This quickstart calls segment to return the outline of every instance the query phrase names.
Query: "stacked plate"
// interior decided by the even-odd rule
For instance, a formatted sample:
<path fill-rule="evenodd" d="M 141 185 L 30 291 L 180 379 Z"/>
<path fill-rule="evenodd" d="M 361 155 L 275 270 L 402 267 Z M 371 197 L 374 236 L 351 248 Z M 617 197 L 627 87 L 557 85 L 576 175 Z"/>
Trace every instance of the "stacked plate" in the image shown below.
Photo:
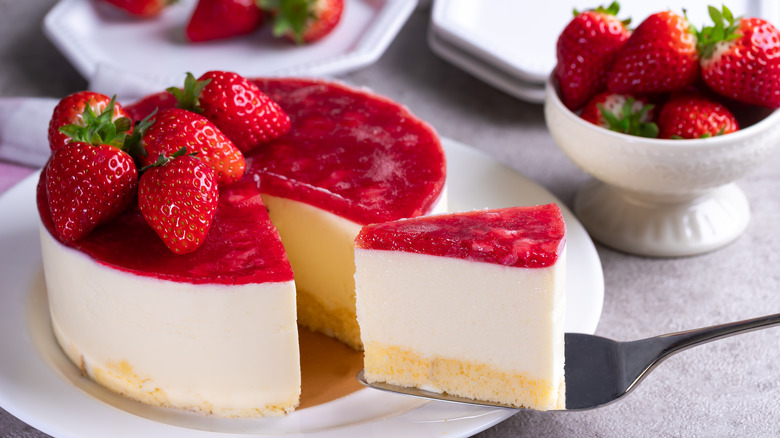
<path fill-rule="evenodd" d="M 544 82 L 555 66 L 555 45 L 560 32 L 573 17 L 573 10 L 585 10 L 608 4 L 611 0 L 580 0 L 533 2 L 510 0 L 435 0 L 433 7 L 428 35 L 428 42 L 432 50 L 442 58 L 491 85 L 522 100 L 539 103 L 544 99 Z M 728 6 L 736 16 L 740 15 L 766 18 L 776 26 L 780 26 L 780 3 L 773 0 L 730 0 Z M 629 17 L 633 19 L 631 27 L 635 27 L 646 17 L 668 6 L 653 2 L 630 0 L 622 0 L 618 17 L 622 19 Z M 711 0 L 687 0 L 676 2 L 671 9 L 680 14 L 685 9 L 691 22 L 698 28 L 711 22 L 708 17 L 707 7 Z"/>

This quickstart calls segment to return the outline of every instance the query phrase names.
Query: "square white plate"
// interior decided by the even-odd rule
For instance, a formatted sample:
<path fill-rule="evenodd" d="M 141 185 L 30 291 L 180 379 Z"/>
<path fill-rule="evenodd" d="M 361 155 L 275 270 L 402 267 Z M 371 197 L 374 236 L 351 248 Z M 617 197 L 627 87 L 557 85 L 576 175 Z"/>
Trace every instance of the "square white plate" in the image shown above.
<path fill-rule="evenodd" d="M 272 37 L 269 21 L 255 33 L 237 38 L 200 43 L 188 43 L 185 38 L 185 28 L 197 0 L 181 0 L 165 9 L 161 15 L 152 19 L 138 19 L 97 0 L 63 0 L 54 6 L 44 19 L 43 31 L 84 77 L 90 80 L 102 69 L 136 76 L 148 83 L 157 85 L 162 88 L 183 83 L 184 73 L 189 71 L 197 76 L 209 70 L 229 70 L 248 77 L 271 76 L 327 76 L 340 74 L 369 65 L 377 60 L 385 51 L 416 6 L 418 0 L 346 0 L 342 20 L 332 34 L 313 44 L 298 46 L 285 39 Z"/>

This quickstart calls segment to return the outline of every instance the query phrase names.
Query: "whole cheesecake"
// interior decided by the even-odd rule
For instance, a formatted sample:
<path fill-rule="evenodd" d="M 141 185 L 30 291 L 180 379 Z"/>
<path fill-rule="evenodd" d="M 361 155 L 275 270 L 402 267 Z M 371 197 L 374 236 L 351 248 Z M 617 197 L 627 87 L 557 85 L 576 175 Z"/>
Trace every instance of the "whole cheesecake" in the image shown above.
<path fill-rule="evenodd" d="M 134 206 L 76 243 L 63 244 L 54 237 L 44 189 L 39 185 L 42 251 L 55 336 L 69 358 L 94 380 L 111 389 L 145 403 L 201 411 L 222 416 L 276 415 L 291 411 L 298 403 L 301 382 L 296 322 L 335 337 L 357 349 L 362 347 L 355 311 L 353 242 L 363 224 L 428 214 L 445 208 L 445 157 L 436 133 L 402 106 L 376 94 L 325 81 L 290 79 L 256 80 L 257 84 L 289 114 L 293 126 L 288 133 L 246 155 L 247 169 L 241 181 L 221 187 L 218 211 L 203 246 L 191 254 L 177 255 L 166 248 Z M 125 108 L 137 121 L 155 109 L 171 108 L 176 103 L 167 92 L 148 97 Z"/>
<path fill-rule="evenodd" d="M 554 203 L 542 206 L 509 208 L 424 217 L 372 225 L 363 228 L 356 241 L 357 313 L 365 349 L 365 377 L 370 382 L 382 382 L 538 410 L 564 408 L 565 225 L 559 208 Z"/>

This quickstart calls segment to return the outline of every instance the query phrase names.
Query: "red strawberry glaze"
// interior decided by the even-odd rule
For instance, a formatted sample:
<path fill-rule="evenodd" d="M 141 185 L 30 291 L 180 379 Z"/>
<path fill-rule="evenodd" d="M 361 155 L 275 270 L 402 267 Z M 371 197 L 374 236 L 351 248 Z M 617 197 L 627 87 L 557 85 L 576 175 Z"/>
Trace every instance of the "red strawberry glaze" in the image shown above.
<path fill-rule="evenodd" d="M 355 248 L 399 251 L 463 259 L 515 267 L 540 268 L 552 266 L 558 259 L 564 247 L 566 231 L 565 224 L 559 207 L 553 203 L 547 205 L 486 210 L 435 216 L 429 216 L 365 226 L 356 239 Z"/>
<path fill-rule="evenodd" d="M 239 284 L 292 281 L 293 274 L 276 231 L 271 224 L 256 187 L 251 182 L 239 182 L 222 186 L 216 215 L 203 245 L 197 250 L 189 254 L 177 255 L 172 252 L 146 223 L 135 203 L 115 220 L 97 227 L 94 231 L 84 238 L 67 245 L 93 258 L 103 265 L 138 275 L 194 284 Z M 42 222 L 52 235 L 53 225 L 49 212 L 45 188 L 39 183 L 37 197 L 38 208 Z"/>
<path fill-rule="evenodd" d="M 292 127 L 284 136 L 260 146 L 246 155 L 247 166 L 244 178 L 257 180 L 263 193 L 304 202 L 361 224 L 381 222 L 422 215 L 430 211 L 443 189 L 446 172 L 445 157 L 438 137 L 432 128 L 397 103 L 383 97 L 330 82 L 302 79 L 255 79 L 257 86 L 281 106 L 291 119 Z M 157 106 L 161 109 L 174 105 L 167 92 L 152 96 L 126 108 L 135 119 L 142 118 Z"/>

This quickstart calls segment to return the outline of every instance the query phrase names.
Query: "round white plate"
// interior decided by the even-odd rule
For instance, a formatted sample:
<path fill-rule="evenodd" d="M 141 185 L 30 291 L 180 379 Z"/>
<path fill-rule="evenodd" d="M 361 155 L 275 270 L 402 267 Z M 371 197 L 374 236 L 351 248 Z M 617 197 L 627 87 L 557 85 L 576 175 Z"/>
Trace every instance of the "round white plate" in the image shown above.
<path fill-rule="evenodd" d="M 111 393 L 80 374 L 57 346 L 49 322 L 39 246 L 37 210 L 35 203 L 36 174 L 29 177 L 0 197 L 0 368 L 0 406 L 16 417 L 51 435 L 85 438 L 156 436 L 171 438 L 257 436 L 340 437 L 426 437 L 436 435 L 465 438 L 492 426 L 514 414 L 514 410 L 485 408 L 429 401 L 367 389 L 319 406 L 300 410 L 282 418 L 224 419 L 144 405 Z M 448 186 L 451 211 L 557 202 L 551 194 L 536 184 L 475 150 L 451 141 L 445 141 L 449 172 Z M 603 278 L 600 260 L 593 244 L 582 226 L 559 201 L 568 229 L 567 331 L 593 333 L 600 317 L 603 298 Z"/>
<path fill-rule="evenodd" d="M 332 34 L 314 44 L 297 46 L 286 40 L 272 37 L 268 21 L 258 32 L 238 38 L 193 44 L 185 41 L 184 30 L 195 5 L 196 0 L 181 0 L 165 9 L 160 16 L 148 20 L 136 19 L 97 0 L 60 0 L 44 18 L 43 31 L 82 75 L 91 81 L 100 71 L 139 77 L 160 89 L 183 83 L 183 72 L 192 72 L 196 77 L 209 70 L 229 70 L 248 77 L 271 76 L 325 76 L 339 74 L 366 66 L 376 61 L 385 51 L 416 6 L 417 0 L 346 0 L 342 20 Z"/>

